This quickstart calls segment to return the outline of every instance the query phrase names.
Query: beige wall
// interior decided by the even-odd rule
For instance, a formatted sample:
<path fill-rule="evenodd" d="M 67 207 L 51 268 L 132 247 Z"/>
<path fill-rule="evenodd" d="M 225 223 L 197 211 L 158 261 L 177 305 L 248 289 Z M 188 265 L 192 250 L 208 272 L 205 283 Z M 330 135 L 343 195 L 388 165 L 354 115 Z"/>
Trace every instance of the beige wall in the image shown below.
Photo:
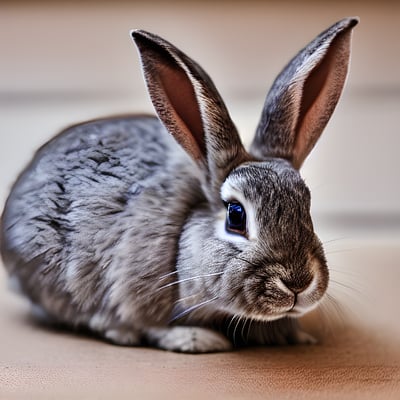
<path fill-rule="evenodd" d="M 354 34 L 352 65 L 346 91 L 322 139 L 304 167 L 303 173 L 313 192 L 315 214 L 321 215 L 349 213 L 354 214 L 387 214 L 400 216 L 400 185 L 398 159 L 400 136 L 398 125 L 400 106 L 400 3 L 372 2 L 179 2 L 33 2 L 23 1 L 0 3 L 0 198 L 3 202 L 12 181 L 36 147 L 65 125 L 110 113 L 152 110 L 145 91 L 135 49 L 128 35 L 129 29 L 140 27 L 160 34 L 179 46 L 201 63 L 209 72 L 222 92 L 244 137 L 248 141 L 255 127 L 266 91 L 278 71 L 290 57 L 315 35 L 332 23 L 345 16 L 358 15 L 362 19 Z"/>

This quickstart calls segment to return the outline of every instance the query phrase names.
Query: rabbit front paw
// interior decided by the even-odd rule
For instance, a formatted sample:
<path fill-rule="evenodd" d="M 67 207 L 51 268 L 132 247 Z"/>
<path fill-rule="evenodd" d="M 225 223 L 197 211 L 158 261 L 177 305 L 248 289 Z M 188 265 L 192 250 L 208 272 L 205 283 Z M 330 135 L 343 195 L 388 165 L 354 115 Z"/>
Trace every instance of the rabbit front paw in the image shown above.
<path fill-rule="evenodd" d="M 110 329 L 104 332 L 104 337 L 108 340 L 115 344 L 126 346 L 134 346 L 140 344 L 140 335 L 135 331 L 130 329 L 124 328 L 116 328 L 114 329 Z"/>
<path fill-rule="evenodd" d="M 148 331 L 146 336 L 149 344 L 165 350 L 186 353 L 204 353 L 226 351 L 232 349 L 232 344 L 226 337 L 219 333 L 206 328 L 196 327 L 179 327 L 165 328 L 153 328 Z"/>

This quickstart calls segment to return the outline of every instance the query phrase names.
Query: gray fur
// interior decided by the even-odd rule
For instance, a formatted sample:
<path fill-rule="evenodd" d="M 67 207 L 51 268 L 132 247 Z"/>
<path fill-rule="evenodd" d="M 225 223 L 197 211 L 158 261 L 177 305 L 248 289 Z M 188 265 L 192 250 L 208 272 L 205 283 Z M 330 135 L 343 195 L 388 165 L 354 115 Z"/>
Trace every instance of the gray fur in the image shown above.
<path fill-rule="evenodd" d="M 192 205 L 204 199 L 199 189 L 198 179 L 191 172 L 195 167 L 185 153 L 177 147 L 154 117 L 126 117 L 92 122 L 69 128 L 42 148 L 14 186 L 6 205 L 2 220 L 2 250 L 4 261 L 11 275 L 17 275 L 23 289 L 34 303 L 41 305 L 53 320 L 71 325 L 87 325 L 91 318 L 98 314 L 113 328 L 126 325 L 133 329 L 136 321 L 163 323 L 168 320 L 172 306 L 170 299 L 177 288 L 172 287 L 158 294 L 159 277 L 169 272 L 174 264 L 179 231 Z M 159 251 L 149 253 L 149 243 Z M 172 280 L 172 276 L 161 283 Z"/>
<path fill-rule="evenodd" d="M 281 145 L 293 139 L 283 137 L 278 140 L 266 129 L 258 129 L 251 153 L 246 152 L 220 96 L 208 75 L 196 63 L 163 39 L 143 31 L 135 31 L 132 35 L 138 45 L 148 88 L 161 122 L 151 116 L 128 116 L 97 120 L 68 128 L 42 147 L 16 181 L 6 203 L 1 222 L 1 253 L 9 275 L 34 305 L 35 314 L 49 321 L 91 330 L 107 340 L 126 345 L 147 344 L 169 350 L 195 353 L 228 350 L 235 346 L 250 344 L 310 343 L 314 340 L 299 329 L 294 318 L 315 307 L 326 292 L 329 276 L 322 246 L 314 232 L 310 215 L 310 194 L 290 156 L 290 152 L 296 152 L 296 146 Z M 248 232 L 242 237 L 224 231 L 224 206 L 222 201 L 240 200 L 247 209 Z M 329 31 L 344 35 L 353 25 L 341 22 Z M 277 114 L 286 90 L 278 97 L 273 89 L 272 101 L 277 103 Z M 304 50 L 291 63 L 308 64 Z M 283 146 L 285 157 L 278 157 L 274 149 Z M 276 135 L 291 135 L 278 129 Z M 287 71 L 279 79 L 286 81 Z M 275 118 L 268 110 L 268 120 Z"/>

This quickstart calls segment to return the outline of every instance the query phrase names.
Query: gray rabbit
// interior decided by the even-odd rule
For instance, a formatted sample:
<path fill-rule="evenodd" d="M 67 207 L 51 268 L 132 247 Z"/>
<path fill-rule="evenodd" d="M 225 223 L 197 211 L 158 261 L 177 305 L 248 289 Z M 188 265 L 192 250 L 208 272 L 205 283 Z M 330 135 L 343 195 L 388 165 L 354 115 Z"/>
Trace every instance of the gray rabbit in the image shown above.
<path fill-rule="evenodd" d="M 132 31 L 132 36 L 138 48 L 149 93 L 159 118 L 137 115 L 96 120 L 70 127 L 41 147 L 14 185 L 6 203 L 1 222 L 1 249 L 3 260 L 11 278 L 31 301 L 36 315 L 48 322 L 91 331 L 105 339 L 121 345 L 149 345 L 168 350 L 195 353 L 229 350 L 235 346 L 313 342 L 313 338 L 299 328 L 296 318 L 315 308 L 326 293 L 329 276 L 323 248 L 313 229 L 310 213 L 310 193 L 298 171 L 315 144 L 335 108 L 347 75 L 352 28 L 359 22 L 354 18 L 346 18 L 327 29 L 295 56 L 277 77 L 267 97 L 251 149 L 246 151 L 224 104 L 212 81 L 200 66 L 171 44 L 157 36 L 141 30 Z"/>

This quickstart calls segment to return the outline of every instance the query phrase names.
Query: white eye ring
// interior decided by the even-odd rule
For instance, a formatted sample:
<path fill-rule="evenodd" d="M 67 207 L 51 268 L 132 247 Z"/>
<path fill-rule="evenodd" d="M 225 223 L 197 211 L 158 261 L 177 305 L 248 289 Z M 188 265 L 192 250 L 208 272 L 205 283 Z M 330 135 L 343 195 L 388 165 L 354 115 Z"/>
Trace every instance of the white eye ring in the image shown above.
<path fill-rule="evenodd" d="M 248 239 L 244 236 L 240 234 L 236 233 L 232 233 L 227 230 L 226 227 L 226 211 L 223 211 L 219 216 L 219 217 L 216 222 L 216 228 L 215 226 L 216 235 L 219 239 L 239 245 L 248 244 Z"/>

